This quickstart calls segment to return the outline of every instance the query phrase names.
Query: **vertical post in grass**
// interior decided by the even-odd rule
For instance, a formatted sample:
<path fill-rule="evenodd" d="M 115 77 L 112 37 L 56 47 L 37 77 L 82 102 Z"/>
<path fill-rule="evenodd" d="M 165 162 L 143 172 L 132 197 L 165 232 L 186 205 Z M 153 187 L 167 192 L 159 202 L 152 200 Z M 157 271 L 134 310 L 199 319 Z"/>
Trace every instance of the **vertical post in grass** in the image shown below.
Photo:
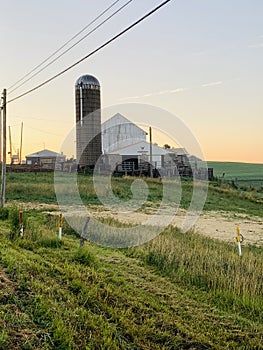
<path fill-rule="evenodd" d="M 241 234 L 240 235 L 240 230 L 238 225 L 236 225 L 236 240 L 238 248 L 238 253 L 240 257 L 242 254 L 241 245 L 242 240 L 243 242 L 243 238 Z"/>
<path fill-rule="evenodd" d="M 3 116 L 2 127 L 2 143 L 3 141 L 2 148 L 2 172 L 1 191 L 1 204 L 0 202 L 1 207 L 4 207 L 5 205 L 5 200 L 6 180 L 6 113 L 7 115 L 6 106 L 6 89 L 4 89 L 3 92 L 2 101 L 2 105 L 1 107 L 3 111 L 2 118 Z"/>
<path fill-rule="evenodd" d="M 153 128 L 149 127 L 149 131 L 150 147 L 150 177 L 153 178 L 153 171 L 152 156 L 152 129 Z"/>
<path fill-rule="evenodd" d="M 59 235 L 58 236 L 61 241 L 62 237 L 62 213 L 60 213 L 59 218 Z"/>
<path fill-rule="evenodd" d="M 83 228 L 80 238 L 80 248 L 82 248 L 84 244 L 85 240 L 87 240 L 87 232 L 90 219 L 90 217 L 87 217 L 87 218 L 83 227 Z"/>
<path fill-rule="evenodd" d="M 23 219 L 23 212 L 21 209 L 19 212 L 19 216 L 20 230 L 20 235 L 22 239 L 24 235 Z"/>

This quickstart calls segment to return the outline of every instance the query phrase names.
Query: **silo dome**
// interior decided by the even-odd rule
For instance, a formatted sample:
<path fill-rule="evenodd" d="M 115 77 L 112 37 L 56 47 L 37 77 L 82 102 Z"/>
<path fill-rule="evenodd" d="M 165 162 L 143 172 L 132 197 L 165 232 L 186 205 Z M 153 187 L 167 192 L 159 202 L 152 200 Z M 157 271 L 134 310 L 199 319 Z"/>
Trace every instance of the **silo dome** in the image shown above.
<path fill-rule="evenodd" d="M 79 77 L 75 85 L 77 89 L 80 86 L 84 87 L 87 86 L 88 88 L 89 84 L 91 86 L 95 86 L 99 88 L 100 86 L 100 84 L 98 80 L 94 76 L 90 75 L 84 75 L 80 77 Z"/>

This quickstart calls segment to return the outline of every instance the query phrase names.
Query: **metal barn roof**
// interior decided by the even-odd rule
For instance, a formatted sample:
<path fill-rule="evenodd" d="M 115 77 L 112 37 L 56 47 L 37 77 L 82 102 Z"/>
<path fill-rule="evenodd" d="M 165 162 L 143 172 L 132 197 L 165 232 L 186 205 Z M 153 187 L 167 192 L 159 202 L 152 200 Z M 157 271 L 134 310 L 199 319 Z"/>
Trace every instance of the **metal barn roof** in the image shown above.
<path fill-rule="evenodd" d="M 107 130 L 108 128 L 109 132 L 111 132 L 111 128 L 117 125 L 117 126 L 122 125 L 127 125 L 125 124 L 131 125 L 136 129 L 140 130 L 142 134 L 147 135 L 147 132 L 128 119 L 126 117 L 119 113 L 117 113 L 102 123 L 102 131 Z"/>

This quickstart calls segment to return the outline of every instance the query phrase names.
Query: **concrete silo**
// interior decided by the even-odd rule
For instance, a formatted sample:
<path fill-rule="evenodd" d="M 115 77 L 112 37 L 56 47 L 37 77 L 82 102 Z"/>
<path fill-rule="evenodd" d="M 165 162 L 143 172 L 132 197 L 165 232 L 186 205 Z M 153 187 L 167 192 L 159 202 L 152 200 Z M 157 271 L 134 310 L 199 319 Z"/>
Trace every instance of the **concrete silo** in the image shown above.
<path fill-rule="evenodd" d="M 75 88 L 76 119 L 76 150 L 78 163 L 80 167 L 88 166 L 93 167 L 102 153 L 101 136 L 101 124 L 100 85 L 98 80 L 94 77 L 90 75 L 83 75 L 76 81 Z"/>

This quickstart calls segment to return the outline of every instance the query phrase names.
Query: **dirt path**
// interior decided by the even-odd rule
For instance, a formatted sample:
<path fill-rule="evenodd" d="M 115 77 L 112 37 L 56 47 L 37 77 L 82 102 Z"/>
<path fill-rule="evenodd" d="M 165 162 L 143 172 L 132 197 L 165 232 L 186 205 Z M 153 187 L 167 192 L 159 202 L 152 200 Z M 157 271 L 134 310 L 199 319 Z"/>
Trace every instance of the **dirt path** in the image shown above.
<path fill-rule="evenodd" d="M 226 241 L 231 241 L 235 240 L 235 226 L 239 225 L 241 234 L 244 236 L 244 240 L 243 244 L 255 244 L 259 246 L 263 246 L 263 219 L 258 217 L 249 217 L 243 214 L 236 214 L 229 212 L 208 211 L 210 212 L 203 212 L 196 225 L 196 231 L 200 232 L 201 234 Z"/>
<path fill-rule="evenodd" d="M 206 236 L 230 242 L 231 241 L 235 241 L 236 232 L 235 234 L 236 226 L 239 225 L 240 231 L 244 237 L 244 241 L 243 244 L 250 244 L 263 245 L 263 222 L 262 218 L 256 217 L 249 217 L 243 214 L 235 214 L 231 212 L 223 211 L 203 211 L 194 226 L 194 231 Z M 114 215 L 109 211 L 102 211 L 101 208 L 89 207 L 90 212 L 97 217 L 113 217 L 122 222 L 136 224 L 140 224 L 146 221 L 152 213 L 148 212 L 147 214 L 143 213 L 133 212 L 128 214 L 124 213 L 121 213 Z M 181 209 L 177 211 L 177 212 L 171 224 L 181 228 L 187 211 Z"/>
<path fill-rule="evenodd" d="M 263 218 L 252 216 L 250 217 L 244 214 L 222 211 L 203 211 L 194 226 L 194 231 L 206 236 L 230 242 L 235 240 L 235 229 L 236 225 L 239 225 L 240 231 L 244 237 L 244 241 L 243 244 L 255 244 L 259 246 L 263 246 Z M 122 222 L 136 224 L 140 224 L 147 221 L 152 214 L 153 216 L 156 210 L 149 208 L 143 212 L 115 213 L 105 209 L 104 207 L 96 205 L 88 205 L 88 211 L 95 217 L 113 218 Z M 57 204 L 29 203 L 19 203 L 19 206 L 25 210 L 32 209 L 37 209 L 50 212 L 52 214 L 57 215 L 60 210 Z M 181 227 L 186 215 L 186 210 L 179 209 L 174 217 L 172 223 L 174 226 Z"/>

